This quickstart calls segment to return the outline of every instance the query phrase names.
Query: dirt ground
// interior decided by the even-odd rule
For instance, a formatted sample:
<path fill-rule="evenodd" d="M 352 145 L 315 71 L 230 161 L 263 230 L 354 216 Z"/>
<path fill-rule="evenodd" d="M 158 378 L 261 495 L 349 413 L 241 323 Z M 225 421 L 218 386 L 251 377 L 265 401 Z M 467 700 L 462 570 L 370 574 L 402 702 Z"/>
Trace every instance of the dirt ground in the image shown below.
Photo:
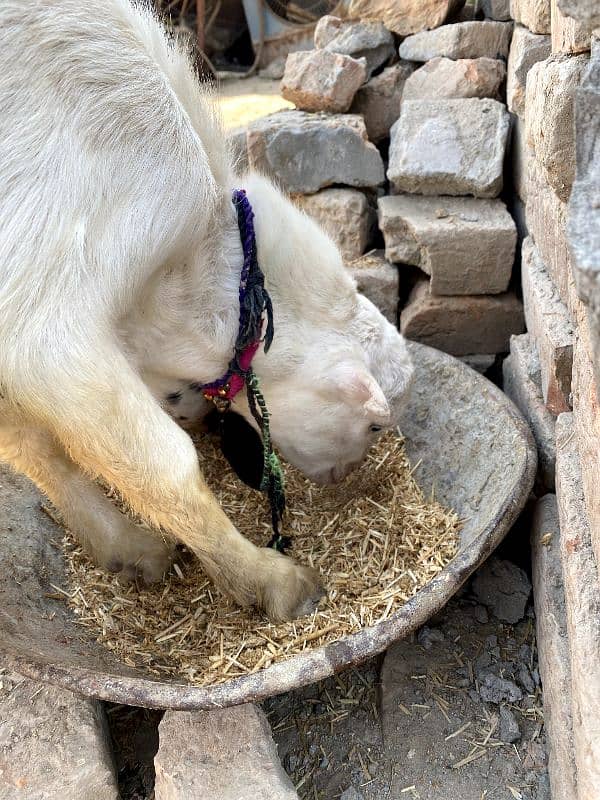
<path fill-rule="evenodd" d="M 247 79 L 229 79 L 221 81 L 219 85 L 219 106 L 222 112 L 225 126 L 228 130 L 241 127 L 256 119 L 282 109 L 293 108 L 293 104 L 283 99 L 279 94 L 279 81 L 268 80 L 255 76 Z"/>

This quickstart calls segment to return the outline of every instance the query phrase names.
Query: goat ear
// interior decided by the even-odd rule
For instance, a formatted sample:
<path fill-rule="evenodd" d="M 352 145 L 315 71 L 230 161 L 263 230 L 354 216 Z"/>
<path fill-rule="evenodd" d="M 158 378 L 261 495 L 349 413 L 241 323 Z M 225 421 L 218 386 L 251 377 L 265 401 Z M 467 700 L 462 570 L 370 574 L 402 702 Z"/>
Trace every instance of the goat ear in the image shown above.
<path fill-rule="evenodd" d="M 335 380 L 336 388 L 346 400 L 362 405 L 365 415 L 372 418 L 374 422 L 387 422 L 390 417 L 390 409 L 382 389 L 372 375 L 364 368 L 351 365 L 342 365 L 336 371 Z"/>

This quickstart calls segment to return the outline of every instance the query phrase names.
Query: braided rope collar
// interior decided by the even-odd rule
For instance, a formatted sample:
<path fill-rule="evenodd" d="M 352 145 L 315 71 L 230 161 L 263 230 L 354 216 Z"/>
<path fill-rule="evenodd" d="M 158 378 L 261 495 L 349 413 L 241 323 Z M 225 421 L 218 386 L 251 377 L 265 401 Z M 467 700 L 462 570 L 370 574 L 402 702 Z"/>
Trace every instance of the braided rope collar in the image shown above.
<path fill-rule="evenodd" d="M 193 385 L 207 400 L 212 401 L 220 414 L 225 414 L 229 409 L 232 401 L 245 385 L 250 410 L 262 434 L 264 459 L 260 489 L 268 494 L 270 506 L 273 535 L 268 545 L 282 552 L 289 546 L 290 540 L 280 534 L 280 526 L 285 508 L 285 496 L 283 474 L 279 460 L 273 449 L 270 432 L 269 415 L 259 381 L 252 368 L 252 361 L 261 344 L 264 320 L 266 314 L 266 329 L 264 337 L 264 353 L 268 352 L 274 336 L 273 311 L 270 297 L 264 285 L 264 276 L 258 263 L 253 210 L 244 189 L 233 191 L 232 201 L 236 209 L 244 259 L 240 277 L 239 292 L 239 325 L 232 358 L 224 375 L 210 383 Z"/>

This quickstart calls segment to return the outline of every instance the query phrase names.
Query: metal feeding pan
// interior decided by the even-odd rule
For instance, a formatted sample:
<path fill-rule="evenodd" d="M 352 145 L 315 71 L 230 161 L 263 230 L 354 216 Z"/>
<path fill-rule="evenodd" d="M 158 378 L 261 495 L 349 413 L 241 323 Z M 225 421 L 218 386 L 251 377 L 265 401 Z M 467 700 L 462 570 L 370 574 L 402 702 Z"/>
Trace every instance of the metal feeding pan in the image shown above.
<path fill-rule="evenodd" d="M 456 559 L 397 612 L 382 623 L 254 673 L 219 685 L 197 688 L 174 679 L 161 680 L 119 662 L 76 623 L 63 602 L 53 599 L 51 584 L 63 585 L 64 569 L 58 542 L 62 533 L 40 509 L 39 493 L 27 480 L 0 469 L 0 663 L 34 679 L 54 683 L 99 699 L 155 708 L 200 709 L 251 702 L 317 681 L 377 654 L 422 625 L 445 604 L 502 539 L 521 510 L 532 486 L 536 467 L 536 450 L 529 430 L 515 407 L 499 389 L 456 359 L 419 344 L 410 345 L 417 371 L 411 402 L 404 415 L 402 428 L 419 483 L 466 519 Z"/>

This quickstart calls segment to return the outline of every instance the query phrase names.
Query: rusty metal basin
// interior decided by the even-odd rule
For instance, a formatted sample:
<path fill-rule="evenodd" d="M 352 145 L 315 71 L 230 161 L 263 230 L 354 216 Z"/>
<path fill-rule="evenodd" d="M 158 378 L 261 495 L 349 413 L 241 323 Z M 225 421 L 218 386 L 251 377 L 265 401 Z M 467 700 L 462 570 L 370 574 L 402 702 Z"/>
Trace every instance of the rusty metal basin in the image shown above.
<path fill-rule="evenodd" d="M 528 427 L 512 403 L 499 389 L 458 360 L 422 345 L 410 344 L 417 371 L 411 402 L 403 417 L 402 428 L 419 482 L 466 519 L 458 555 L 443 571 L 387 621 L 253 674 L 220 685 L 197 688 L 174 679 L 161 680 L 119 662 L 77 625 L 63 603 L 44 596 L 53 592 L 51 584 L 62 585 L 64 570 L 58 542 L 62 533 L 40 509 L 40 496 L 29 481 L 0 467 L 0 663 L 32 678 L 56 684 L 104 700 L 156 708 L 199 709 L 232 705 L 261 699 L 318 680 L 375 655 L 420 626 L 439 610 L 501 541 L 522 508 L 533 484 L 537 453 Z"/>

